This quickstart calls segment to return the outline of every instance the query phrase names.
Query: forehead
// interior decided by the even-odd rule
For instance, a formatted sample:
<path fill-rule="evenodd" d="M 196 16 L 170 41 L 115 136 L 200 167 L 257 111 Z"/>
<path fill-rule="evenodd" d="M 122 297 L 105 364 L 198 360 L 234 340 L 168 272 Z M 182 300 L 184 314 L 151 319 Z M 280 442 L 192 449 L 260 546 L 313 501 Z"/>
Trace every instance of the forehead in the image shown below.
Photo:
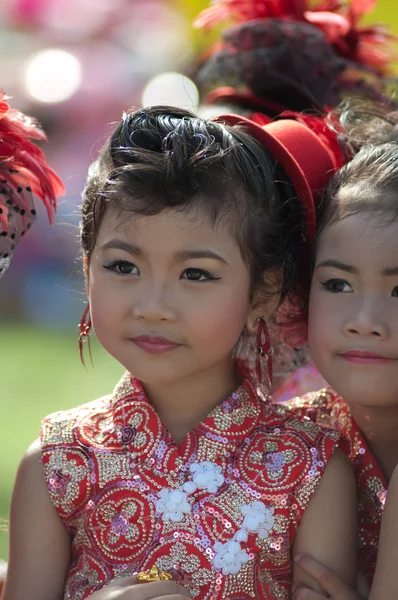
<path fill-rule="evenodd" d="M 234 256 L 240 255 L 240 251 L 231 230 L 231 226 L 226 219 L 221 219 L 215 225 L 207 215 L 199 211 L 179 211 L 175 209 L 162 210 L 159 214 L 149 216 L 133 215 L 128 213 L 118 214 L 113 211 L 107 211 L 101 224 L 97 240 L 97 246 L 101 246 L 111 239 L 118 238 L 132 243 L 147 251 L 156 249 L 165 253 L 177 252 L 182 249 L 200 246 L 204 246 L 219 250 Z"/>
<path fill-rule="evenodd" d="M 398 222 L 389 220 L 385 216 L 373 212 L 365 214 L 351 215 L 340 220 L 334 222 L 323 231 L 318 243 L 316 257 L 317 262 L 332 257 L 346 263 L 360 265 L 380 264 L 381 267 L 398 261 Z"/>

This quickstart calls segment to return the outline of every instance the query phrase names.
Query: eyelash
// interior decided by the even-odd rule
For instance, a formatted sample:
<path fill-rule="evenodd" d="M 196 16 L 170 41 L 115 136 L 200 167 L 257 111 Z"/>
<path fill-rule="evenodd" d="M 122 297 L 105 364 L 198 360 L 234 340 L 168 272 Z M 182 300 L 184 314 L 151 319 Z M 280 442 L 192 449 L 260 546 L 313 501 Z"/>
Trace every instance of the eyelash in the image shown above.
<path fill-rule="evenodd" d="M 137 273 L 127 272 L 121 272 L 120 269 L 122 266 L 131 268 L 135 268 L 138 272 L 138 268 L 134 264 L 127 261 L 122 261 L 118 260 L 102 266 L 107 270 L 111 271 L 119 275 L 124 276 L 132 275 Z M 190 279 L 187 277 L 180 277 L 192 282 L 203 283 L 207 281 L 216 281 L 222 278 L 218 277 L 215 277 L 208 272 L 202 269 L 196 268 L 188 268 L 183 271 L 183 274 L 189 272 L 195 272 L 199 274 L 201 278 L 203 275 L 206 279 Z"/>
<path fill-rule="evenodd" d="M 347 293 L 346 291 L 333 289 L 333 285 L 337 283 L 343 284 L 343 286 L 348 285 L 351 289 L 352 290 L 351 286 L 345 280 L 337 278 L 333 278 L 321 283 L 321 284 L 325 290 L 331 293 L 337 294 L 340 293 Z"/>
<path fill-rule="evenodd" d="M 332 288 L 333 284 L 340 283 L 344 285 L 348 285 L 351 289 L 352 290 L 351 286 L 346 281 L 342 279 L 334 278 L 335 279 L 330 279 L 324 282 L 321 282 L 321 284 L 325 290 L 331 293 L 337 294 L 342 293 L 348 293 L 341 290 L 337 290 Z M 392 292 L 392 297 L 398 297 L 398 286 L 395 286 Z M 394 292 L 396 292 L 395 296 Z"/>
<path fill-rule="evenodd" d="M 131 272 L 125 273 L 124 273 L 117 269 L 123 266 L 132 267 L 138 270 L 136 266 L 134 264 L 127 261 L 116 260 L 108 264 L 104 264 L 103 267 L 107 270 L 111 271 L 119 275 L 125 276 L 129 275 L 133 274 Z"/>

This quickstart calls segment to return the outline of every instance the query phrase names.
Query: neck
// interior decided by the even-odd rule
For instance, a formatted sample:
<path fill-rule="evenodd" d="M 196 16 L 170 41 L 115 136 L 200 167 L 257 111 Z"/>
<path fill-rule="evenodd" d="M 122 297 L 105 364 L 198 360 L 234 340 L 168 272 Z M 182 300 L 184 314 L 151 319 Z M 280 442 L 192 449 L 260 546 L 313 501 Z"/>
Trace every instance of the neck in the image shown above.
<path fill-rule="evenodd" d="M 351 405 L 351 412 L 363 435 L 372 453 L 375 457 L 388 482 L 398 461 L 398 406 L 378 407 L 369 407 L 357 405 Z"/>
<path fill-rule="evenodd" d="M 238 375 L 234 372 L 231 359 L 223 364 L 217 365 L 211 369 L 201 373 L 197 373 L 186 378 L 168 383 L 154 384 L 143 384 L 148 398 L 155 409 L 160 419 L 167 429 L 176 443 L 180 444 L 187 434 L 201 422 L 217 405 L 231 394 L 239 386 L 240 382 Z"/>

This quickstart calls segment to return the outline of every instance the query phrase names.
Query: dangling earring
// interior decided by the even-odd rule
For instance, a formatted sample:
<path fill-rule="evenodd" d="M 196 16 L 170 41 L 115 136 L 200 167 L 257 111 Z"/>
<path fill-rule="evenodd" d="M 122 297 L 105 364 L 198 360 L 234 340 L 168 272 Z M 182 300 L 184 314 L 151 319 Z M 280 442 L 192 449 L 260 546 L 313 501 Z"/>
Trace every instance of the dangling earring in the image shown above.
<path fill-rule="evenodd" d="M 83 346 L 85 339 L 87 339 L 89 351 L 90 356 L 91 364 L 93 364 L 92 358 L 90 341 L 91 329 L 92 325 L 90 313 L 90 306 L 91 305 L 87 304 L 82 316 L 81 320 L 79 324 L 79 335 L 78 340 L 80 359 L 83 365 L 86 367 L 83 354 Z"/>
<path fill-rule="evenodd" d="M 256 351 L 257 355 L 256 360 L 256 374 L 258 383 L 260 384 L 264 383 L 263 368 L 263 363 L 266 362 L 267 382 L 270 394 L 271 389 L 273 369 L 272 368 L 272 356 L 273 350 L 269 333 L 265 320 L 260 318 L 256 321 L 257 325 L 257 346 Z"/>

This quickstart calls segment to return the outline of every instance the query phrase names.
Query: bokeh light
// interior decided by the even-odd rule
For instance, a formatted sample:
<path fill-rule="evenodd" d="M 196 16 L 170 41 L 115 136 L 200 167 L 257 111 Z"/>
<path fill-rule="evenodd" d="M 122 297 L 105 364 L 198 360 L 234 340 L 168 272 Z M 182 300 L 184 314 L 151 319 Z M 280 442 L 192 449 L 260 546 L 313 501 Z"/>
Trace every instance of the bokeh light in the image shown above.
<path fill-rule="evenodd" d="M 162 104 L 176 106 L 192 110 L 196 109 L 199 103 L 199 92 L 197 87 L 193 81 L 186 76 L 175 72 L 168 72 L 154 77 L 147 85 L 144 90 L 141 103 L 145 106 Z"/>
<path fill-rule="evenodd" d="M 82 68 L 78 59 L 70 53 L 61 49 L 49 48 L 36 53 L 29 61 L 26 68 L 26 87 L 29 94 L 35 99 L 44 103 L 57 103 L 65 101 L 75 93 L 81 84 L 82 76 Z"/>

